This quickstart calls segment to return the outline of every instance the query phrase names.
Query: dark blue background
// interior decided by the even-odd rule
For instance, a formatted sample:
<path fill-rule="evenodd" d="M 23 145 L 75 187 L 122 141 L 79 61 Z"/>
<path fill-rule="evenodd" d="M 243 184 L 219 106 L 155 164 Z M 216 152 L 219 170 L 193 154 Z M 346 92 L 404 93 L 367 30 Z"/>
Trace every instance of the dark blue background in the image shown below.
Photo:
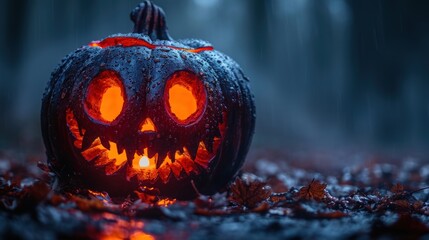
<path fill-rule="evenodd" d="M 212 43 L 215 48 L 228 54 L 238 62 L 251 79 L 257 106 L 257 122 L 254 147 L 333 149 L 361 148 L 366 149 L 426 149 L 429 143 L 429 1 L 418 0 L 246 0 L 157 0 L 157 4 L 163 7 L 167 15 L 167 22 L 173 38 L 202 38 Z M 42 93 L 53 69 L 65 55 L 80 46 L 117 32 L 126 33 L 133 28 L 128 14 L 140 1 L 86 0 L 65 1 L 53 0 L 1 0 L 0 8 L 0 149 L 37 150 L 42 148 L 39 115 Z"/>

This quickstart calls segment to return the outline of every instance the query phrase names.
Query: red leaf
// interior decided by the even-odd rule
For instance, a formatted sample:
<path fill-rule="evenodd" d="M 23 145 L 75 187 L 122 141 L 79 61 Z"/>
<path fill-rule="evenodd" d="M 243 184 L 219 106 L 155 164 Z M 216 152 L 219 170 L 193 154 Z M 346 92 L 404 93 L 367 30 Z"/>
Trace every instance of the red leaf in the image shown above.
<path fill-rule="evenodd" d="M 327 185 L 324 183 L 319 182 L 321 181 L 315 180 L 313 179 L 309 185 L 301 188 L 298 193 L 298 198 L 301 199 L 311 200 L 312 199 L 316 200 L 320 200 L 324 198 L 326 195 L 325 190 Z"/>
<path fill-rule="evenodd" d="M 399 183 L 398 183 L 394 185 L 393 185 L 390 191 L 395 194 L 400 194 L 404 193 L 405 190 L 403 185 Z"/>
<path fill-rule="evenodd" d="M 267 185 L 256 178 L 246 175 L 241 178 L 237 178 L 231 187 L 231 195 L 229 199 L 232 202 L 239 205 L 247 207 L 252 209 L 258 207 L 261 203 L 269 198 L 271 194 L 271 189 Z"/>
<path fill-rule="evenodd" d="M 328 212 L 318 213 L 318 215 L 317 216 L 321 218 L 334 219 L 340 218 L 348 216 L 349 215 L 340 211 L 334 211 L 332 212 Z"/>

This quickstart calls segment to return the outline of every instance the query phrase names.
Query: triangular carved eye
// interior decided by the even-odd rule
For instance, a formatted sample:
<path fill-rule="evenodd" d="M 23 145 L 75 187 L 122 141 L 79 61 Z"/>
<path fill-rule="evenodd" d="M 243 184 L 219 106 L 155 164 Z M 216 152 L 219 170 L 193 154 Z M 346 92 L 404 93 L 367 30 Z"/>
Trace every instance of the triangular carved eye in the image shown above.
<path fill-rule="evenodd" d="M 154 123 L 153 122 L 150 118 L 146 118 L 143 122 L 140 128 L 140 132 L 156 132 L 156 128 Z"/>

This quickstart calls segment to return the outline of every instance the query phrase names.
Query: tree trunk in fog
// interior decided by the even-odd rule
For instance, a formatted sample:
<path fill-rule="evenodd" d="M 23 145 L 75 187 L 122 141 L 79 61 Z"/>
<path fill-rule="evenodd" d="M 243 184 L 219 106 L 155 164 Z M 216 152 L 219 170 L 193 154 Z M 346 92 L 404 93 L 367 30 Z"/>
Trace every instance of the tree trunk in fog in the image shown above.
<path fill-rule="evenodd" d="M 268 52 L 270 47 L 268 39 L 269 35 L 268 29 L 269 19 L 271 15 L 272 0 L 266 0 L 262 1 L 258 0 L 250 0 L 248 3 L 250 11 L 249 17 L 250 17 L 248 26 L 250 34 L 249 35 L 253 54 L 256 58 L 257 63 L 265 62 L 269 56 Z"/>
<path fill-rule="evenodd" d="M 348 0 L 352 15 L 352 40 L 351 45 L 353 73 L 348 90 L 348 99 L 352 111 L 348 116 L 351 130 L 351 134 L 356 134 L 366 128 L 372 128 L 373 138 L 377 141 L 388 145 L 402 143 L 419 139 L 428 139 L 428 128 L 423 125 L 429 123 L 427 112 L 428 104 L 428 95 L 420 91 L 428 91 L 428 79 L 423 78 L 428 75 L 429 66 L 423 63 L 427 53 L 427 44 L 429 29 L 429 7 L 421 1 L 395 0 Z M 409 98 L 421 98 L 411 104 L 409 104 Z M 369 116 L 370 119 L 363 119 L 359 116 Z M 426 31 L 425 38 L 420 37 Z"/>

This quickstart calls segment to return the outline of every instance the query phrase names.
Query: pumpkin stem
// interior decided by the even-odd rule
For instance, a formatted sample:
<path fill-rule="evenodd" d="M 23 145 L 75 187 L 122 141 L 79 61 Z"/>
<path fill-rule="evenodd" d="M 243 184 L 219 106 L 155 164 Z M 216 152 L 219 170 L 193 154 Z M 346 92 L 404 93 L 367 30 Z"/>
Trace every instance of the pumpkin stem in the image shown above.
<path fill-rule="evenodd" d="M 133 33 L 141 33 L 149 36 L 153 40 L 172 40 L 168 33 L 165 18 L 165 14 L 163 10 L 158 6 L 154 4 L 151 1 L 147 0 L 138 5 L 131 13 L 130 16 L 131 20 L 135 23 Z"/>

